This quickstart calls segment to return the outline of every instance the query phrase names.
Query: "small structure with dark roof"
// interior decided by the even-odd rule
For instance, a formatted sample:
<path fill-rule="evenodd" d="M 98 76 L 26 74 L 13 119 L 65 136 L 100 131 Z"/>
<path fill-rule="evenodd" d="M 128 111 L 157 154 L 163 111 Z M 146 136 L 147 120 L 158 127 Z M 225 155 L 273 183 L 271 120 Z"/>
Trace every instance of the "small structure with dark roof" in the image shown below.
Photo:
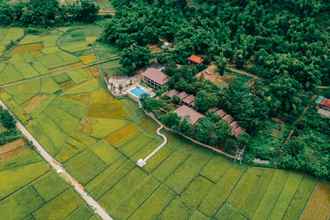
<path fill-rule="evenodd" d="M 192 125 L 195 125 L 200 119 L 204 117 L 204 115 L 185 105 L 183 105 L 181 106 L 175 110 L 175 111 L 180 118 L 184 119 L 184 118 L 188 120 Z"/>
<path fill-rule="evenodd" d="M 202 57 L 200 56 L 194 55 L 190 55 L 192 56 L 188 57 L 188 61 L 191 63 L 198 64 L 202 64 L 204 61 Z"/>
<path fill-rule="evenodd" d="M 194 95 L 190 95 L 182 99 L 182 103 L 191 107 L 195 106 L 194 105 L 195 100 L 195 96 Z"/>
<path fill-rule="evenodd" d="M 163 86 L 167 83 L 169 79 L 167 75 L 162 72 L 161 70 L 154 68 L 149 68 L 144 72 L 142 73 L 143 81 L 151 87 L 157 89 Z"/>

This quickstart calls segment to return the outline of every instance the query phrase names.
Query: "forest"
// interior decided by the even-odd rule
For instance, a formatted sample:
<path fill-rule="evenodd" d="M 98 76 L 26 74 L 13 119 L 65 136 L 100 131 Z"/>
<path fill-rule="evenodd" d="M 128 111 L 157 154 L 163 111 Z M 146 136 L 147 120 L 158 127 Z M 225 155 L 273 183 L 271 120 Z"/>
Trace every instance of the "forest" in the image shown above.
<path fill-rule="evenodd" d="M 203 113 L 213 107 L 218 107 L 226 110 L 244 127 L 249 135 L 249 139 L 246 143 L 245 161 L 250 162 L 255 158 L 271 160 L 273 166 L 304 171 L 319 177 L 330 178 L 330 120 L 319 115 L 316 110 L 315 98 L 321 94 L 329 98 L 330 71 L 329 46 L 329 30 L 330 24 L 329 13 L 330 5 L 329 1 L 257 0 L 235 0 L 231 1 L 197 0 L 192 1 L 180 0 L 113 0 L 113 4 L 116 8 L 116 15 L 110 19 L 104 32 L 102 40 L 123 49 L 123 56 L 121 61 L 124 66 L 124 72 L 131 74 L 155 61 L 166 67 L 166 72 L 171 78 L 169 87 L 196 95 L 198 102 L 196 108 Z M 215 87 L 197 80 L 193 76 L 211 62 L 218 66 L 220 74 L 225 74 L 225 67 L 231 66 L 248 72 L 256 76 L 259 80 L 235 80 L 226 88 Z M 267 146 L 258 140 L 269 131 L 265 129 L 273 118 L 287 126 L 286 138 L 272 140 Z M 159 44 L 165 40 L 175 46 L 155 54 L 150 52 L 148 45 Z M 192 54 L 198 54 L 204 57 L 205 65 L 189 66 L 185 60 Z"/>
<path fill-rule="evenodd" d="M 60 5 L 58 0 L 41 0 L 18 1 L 0 0 L 0 25 L 20 25 L 51 26 L 57 26 L 62 25 L 67 23 L 80 22 L 91 22 L 95 21 L 97 17 L 98 7 L 94 1 L 88 0 L 73 1 L 68 4 Z"/>

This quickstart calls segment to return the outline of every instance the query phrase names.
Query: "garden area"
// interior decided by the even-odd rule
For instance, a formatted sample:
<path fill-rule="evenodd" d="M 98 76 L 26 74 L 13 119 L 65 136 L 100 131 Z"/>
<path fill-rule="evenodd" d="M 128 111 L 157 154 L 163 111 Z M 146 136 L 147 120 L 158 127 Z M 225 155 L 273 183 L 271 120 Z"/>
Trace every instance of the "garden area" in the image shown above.
<path fill-rule="evenodd" d="M 293 220 L 314 218 L 328 220 L 330 211 L 330 204 L 326 195 L 330 194 L 329 183 L 317 180 L 307 175 L 275 169 L 252 167 L 235 163 L 217 154 L 201 148 L 170 133 L 166 133 L 169 143 L 142 168 L 136 167 L 136 161 L 146 156 L 163 141 L 156 135 L 157 124 L 147 117 L 135 103 L 127 99 L 115 99 L 105 89 L 100 77 L 102 73 L 114 74 L 120 66 L 117 60 L 111 58 L 120 56 L 117 51 L 96 42 L 98 32 L 89 32 L 90 26 L 55 28 L 40 34 L 28 34 L 6 53 L 9 57 L 4 61 L 0 60 L 0 99 L 5 102 L 20 120 L 53 157 L 64 165 L 65 169 L 81 183 L 85 188 L 107 211 L 115 219 L 247 219 L 284 219 Z M 31 148 L 27 143 L 16 140 L 13 146 L 0 146 L 0 213 L 9 219 L 98 219 L 71 188 L 63 182 Z M 7 154 L 2 154 L 3 149 L 16 149 Z M 97 61 L 106 61 L 100 65 Z M 69 42 L 74 42 L 72 48 Z"/>

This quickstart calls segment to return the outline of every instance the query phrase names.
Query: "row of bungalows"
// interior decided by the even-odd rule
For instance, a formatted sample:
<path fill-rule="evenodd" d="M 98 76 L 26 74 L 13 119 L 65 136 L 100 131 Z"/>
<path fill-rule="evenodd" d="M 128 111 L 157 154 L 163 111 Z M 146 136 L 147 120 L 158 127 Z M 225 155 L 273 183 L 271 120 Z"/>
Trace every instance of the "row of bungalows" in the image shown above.
<path fill-rule="evenodd" d="M 218 116 L 228 124 L 231 130 L 232 134 L 236 137 L 240 136 L 240 135 L 244 130 L 239 126 L 238 122 L 236 122 L 232 116 L 228 114 L 223 110 L 222 109 L 218 109 L 214 108 L 215 109 L 210 109 L 209 112 L 211 112 L 217 115 Z"/>
<path fill-rule="evenodd" d="M 188 94 L 185 92 L 184 91 L 180 92 L 174 89 L 169 91 L 164 95 L 170 98 L 178 97 L 181 103 L 190 107 L 194 107 L 195 105 L 195 96 L 190 94 Z"/>

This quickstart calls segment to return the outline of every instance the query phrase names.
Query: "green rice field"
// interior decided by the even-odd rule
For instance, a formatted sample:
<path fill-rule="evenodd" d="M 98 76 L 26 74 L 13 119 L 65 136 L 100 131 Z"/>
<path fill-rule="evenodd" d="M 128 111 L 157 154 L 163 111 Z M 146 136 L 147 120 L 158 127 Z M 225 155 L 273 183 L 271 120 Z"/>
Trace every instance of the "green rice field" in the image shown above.
<path fill-rule="evenodd" d="M 135 103 L 127 99 L 115 99 L 105 89 L 100 79 L 103 73 L 114 74 L 120 66 L 118 62 L 118 51 L 95 42 L 100 32 L 98 27 L 79 26 L 54 29 L 39 35 L 26 34 L 15 47 L 5 52 L 8 56 L 0 61 L 0 97 L 46 149 L 52 155 L 63 165 L 108 212 L 115 219 L 170 219 L 213 219 L 227 220 L 246 219 L 286 219 L 290 220 L 307 219 L 312 215 L 321 220 L 329 220 L 330 206 L 330 194 L 329 183 L 318 181 L 308 176 L 281 170 L 253 167 L 238 164 L 210 151 L 194 145 L 170 133 L 166 133 L 169 140 L 168 144 L 142 168 L 136 167 L 136 161 L 146 156 L 163 141 L 156 134 L 157 124 L 145 116 Z M 20 152 L 15 152 L 4 159 L 0 156 L 0 218 L 9 219 L 98 219 L 73 190 L 57 176 L 35 152 L 25 146 Z M 320 189 L 328 196 L 317 203 Z M 321 214 L 313 213 L 313 210 L 322 210 Z M 0 41 L 4 37 L 0 28 Z M 105 61 L 101 66 L 96 62 Z"/>
<path fill-rule="evenodd" d="M 74 217 L 82 213 L 85 219 L 96 217 L 92 210 L 85 205 L 83 200 L 73 191 L 67 183 L 63 180 L 40 158 L 38 154 L 33 151 L 23 140 L 18 140 L 0 147 L 0 207 L 1 219 L 79 219 Z M 55 212 L 52 210 L 62 210 Z"/>

